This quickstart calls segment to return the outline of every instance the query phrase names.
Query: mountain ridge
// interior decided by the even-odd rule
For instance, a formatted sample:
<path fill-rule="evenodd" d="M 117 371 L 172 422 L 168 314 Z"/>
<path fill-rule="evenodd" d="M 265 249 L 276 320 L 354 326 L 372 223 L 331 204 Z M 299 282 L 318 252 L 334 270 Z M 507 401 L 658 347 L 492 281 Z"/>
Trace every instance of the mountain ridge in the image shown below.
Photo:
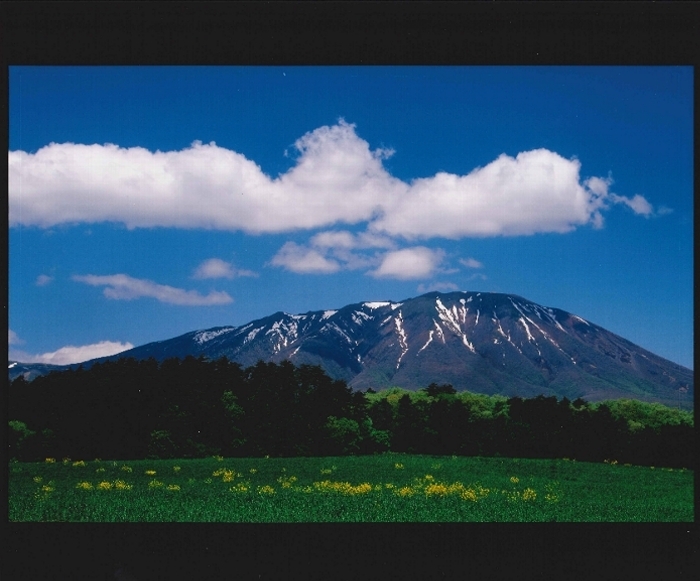
<path fill-rule="evenodd" d="M 116 355 L 85 362 L 83 366 L 124 357 L 165 359 L 171 357 L 204 356 L 213 360 L 224 356 L 247 367 L 260 360 L 279 362 L 287 358 L 294 364 L 320 365 L 333 378 L 346 380 L 353 389 L 379 389 L 393 385 L 415 390 L 437 381 L 479 393 L 529 397 L 542 394 L 595 401 L 625 397 L 687 407 L 694 397 L 694 371 L 664 359 L 599 326 L 561 309 L 541 306 L 515 294 L 462 291 L 443 293 L 435 291 L 401 301 L 365 301 L 334 309 L 295 314 L 280 311 L 237 327 L 223 326 L 193 331 L 168 339 L 142 345 Z"/>

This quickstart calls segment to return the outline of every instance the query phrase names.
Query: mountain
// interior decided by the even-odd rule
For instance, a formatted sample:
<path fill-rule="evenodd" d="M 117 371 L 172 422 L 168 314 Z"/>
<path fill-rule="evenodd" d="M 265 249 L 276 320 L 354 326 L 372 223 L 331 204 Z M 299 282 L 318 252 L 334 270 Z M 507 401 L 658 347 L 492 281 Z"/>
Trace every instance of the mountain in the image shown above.
<path fill-rule="evenodd" d="M 333 378 L 346 380 L 351 387 L 358 389 L 398 386 L 415 390 L 436 382 L 479 393 L 529 397 L 541 394 L 573 399 L 580 397 L 592 401 L 625 397 L 692 408 L 694 393 L 694 372 L 662 358 L 582 318 L 559 309 L 541 306 L 516 295 L 475 292 L 430 293 L 400 302 L 363 302 L 337 309 L 296 315 L 279 312 L 239 327 L 220 327 L 192 332 L 167 340 L 147 344 L 116 355 L 84 364 L 126 357 L 163 359 L 191 355 L 216 359 L 224 356 L 246 367 L 261 360 L 279 362 L 287 358 L 295 364 L 321 365 Z"/>
<path fill-rule="evenodd" d="M 28 381 L 31 381 L 39 376 L 48 374 L 52 371 L 59 371 L 67 369 L 68 366 L 55 365 L 38 363 L 24 363 L 13 361 L 8 361 L 8 375 L 10 380 L 13 380 L 21 375 Z"/>

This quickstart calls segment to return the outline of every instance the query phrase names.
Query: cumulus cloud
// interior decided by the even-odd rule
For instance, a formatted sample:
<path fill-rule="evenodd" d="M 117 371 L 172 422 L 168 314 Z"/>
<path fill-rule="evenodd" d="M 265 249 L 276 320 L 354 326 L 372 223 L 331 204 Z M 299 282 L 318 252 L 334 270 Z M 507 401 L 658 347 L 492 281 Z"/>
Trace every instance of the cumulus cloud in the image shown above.
<path fill-rule="evenodd" d="M 460 263 L 467 268 L 474 269 L 478 269 L 483 268 L 484 264 L 475 259 L 470 257 L 465 259 L 459 259 Z"/>
<path fill-rule="evenodd" d="M 417 288 L 417 292 L 421 293 L 421 294 L 434 291 L 443 292 L 450 292 L 459 290 L 459 288 L 456 284 L 448 282 L 434 282 L 434 283 L 427 285 L 420 283 Z"/>
<path fill-rule="evenodd" d="M 319 233 L 312 237 L 311 244 L 316 247 L 337 250 L 345 249 L 349 250 L 354 249 L 363 249 L 376 248 L 393 249 L 396 245 L 394 241 L 389 237 L 369 232 L 363 232 L 356 234 L 346 231 L 325 231 Z"/>
<path fill-rule="evenodd" d="M 408 239 L 439 237 L 447 238 L 527 235 L 542 232 L 567 232 L 586 223 L 599 228 L 603 223 L 602 212 L 612 204 L 624 204 L 640 215 L 649 215 L 652 206 L 640 194 L 631 199 L 609 193 L 610 178 L 593 177 L 580 181 L 580 162 L 545 149 L 522 152 L 515 157 L 504 155 L 464 176 L 442 172 L 407 183 L 390 175 L 382 164 L 393 150 L 371 150 L 368 143 L 356 134 L 354 125 L 341 120 L 337 124 L 318 128 L 297 139 L 295 165 L 277 178 L 269 178 L 256 163 L 241 154 L 216 145 L 197 142 L 182 151 L 152 152 L 140 147 L 121 148 L 116 145 L 50 144 L 33 153 L 8 151 L 9 225 L 34 225 L 47 228 L 57 224 L 113 221 L 123 223 L 129 228 L 158 226 L 186 228 L 203 228 L 262 233 L 321 228 L 339 224 L 368 223 L 370 232 Z"/>
<path fill-rule="evenodd" d="M 124 274 L 106 275 L 108 276 L 84 275 L 73 275 L 73 280 L 94 286 L 105 286 L 103 293 L 105 297 L 116 300 L 131 300 L 143 297 L 149 297 L 165 303 L 189 306 L 200 306 L 221 305 L 230 303 L 234 300 L 225 292 L 215 290 L 205 296 L 194 290 L 186 290 L 163 285 L 144 279 L 136 279 Z"/>
<path fill-rule="evenodd" d="M 308 245 L 301 245 L 291 242 L 286 243 L 278 252 L 269 264 L 279 266 L 298 273 L 332 273 L 341 270 L 354 270 L 377 266 L 381 261 L 381 257 L 377 254 L 376 249 L 392 249 L 396 247 L 394 241 L 385 236 L 367 232 L 355 234 L 345 230 L 341 231 L 326 231 L 318 233 L 311 238 Z"/>
<path fill-rule="evenodd" d="M 444 258 L 445 254 L 443 250 L 417 246 L 389 252 L 383 256 L 381 263 L 377 269 L 368 273 L 375 277 L 382 278 L 386 277 L 404 280 L 426 278 L 432 276 L 437 270 Z"/>
<path fill-rule="evenodd" d="M 53 277 L 46 275 L 42 274 L 37 277 L 36 282 L 35 281 L 36 286 L 45 286 L 49 284 L 54 280 Z"/>
<path fill-rule="evenodd" d="M 23 344 L 24 342 L 15 332 L 10 329 L 8 329 L 8 344 L 10 345 L 14 345 Z"/>
<path fill-rule="evenodd" d="M 52 143 L 33 153 L 9 151 L 10 223 L 46 227 L 62 223 L 114 221 L 126 224 L 129 228 L 157 226 L 238 230 L 254 233 L 287 231 L 302 228 L 314 228 L 341 222 L 354 223 L 370 219 L 381 208 L 380 201 L 384 193 L 402 184 L 383 169 L 382 161 L 389 153 L 383 150 L 371 151 L 367 142 L 357 137 L 353 126 L 341 120 L 338 124 L 319 128 L 301 137 L 295 144 L 298 154 L 295 166 L 279 178 L 270 179 L 257 164 L 239 153 L 208 143 L 194 142 L 191 147 L 179 151 L 151 152 L 141 147 L 121 148 L 114 144 L 94 145 Z"/>
<path fill-rule="evenodd" d="M 257 274 L 251 271 L 242 269 L 237 269 L 230 263 L 217 258 L 211 258 L 201 263 L 195 270 L 192 278 L 199 279 L 225 278 L 230 279 L 242 276 L 257 276 Z"/>
<path fill-rule="evenodd" d="M 94 344 L 79 346 L 65 346 L 55 351 L 42 354 L 30 354 L 23 352 L 15 352 L 10 354 L 10 359 L 16 360 L 26 363 L 42 363 L 56 365 L 66 365 L 75 363 L 79 363 L 93 359 L 117 354 L 135 347 L 129 342 L 124 343 L 108 341 L 102 341 Z"/>
<path fill-rule="evenodd" d="M 337 272 L 341 267 L 337 262 L 326 257 L 317 249 L 301 246 L 293 242 L 287 242 L 284 245 L 273 258 L 270 263 L 274 266 L 279 266 L 296 273 L 308 273 L 325 274 Z"/>

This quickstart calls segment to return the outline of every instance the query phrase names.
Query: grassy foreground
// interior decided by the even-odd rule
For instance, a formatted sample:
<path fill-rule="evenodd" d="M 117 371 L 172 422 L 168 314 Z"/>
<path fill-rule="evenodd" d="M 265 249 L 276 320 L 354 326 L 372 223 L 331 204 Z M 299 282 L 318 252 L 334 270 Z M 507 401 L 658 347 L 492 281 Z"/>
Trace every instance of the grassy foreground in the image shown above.
<path fill-rule="evenodd" d="M 179 460 L 95 461 L 49 460 L 42 463 L 11 463 L 9 471 L 9 521 L 134 522 L 557 522 L 673 522 L 694 520 L 694 471 L 623 465 L 612 462 L 596 464 L 562 460 L 541 460 L 384 454 L 372 456 L 293 458 L 215 458 Z"/>

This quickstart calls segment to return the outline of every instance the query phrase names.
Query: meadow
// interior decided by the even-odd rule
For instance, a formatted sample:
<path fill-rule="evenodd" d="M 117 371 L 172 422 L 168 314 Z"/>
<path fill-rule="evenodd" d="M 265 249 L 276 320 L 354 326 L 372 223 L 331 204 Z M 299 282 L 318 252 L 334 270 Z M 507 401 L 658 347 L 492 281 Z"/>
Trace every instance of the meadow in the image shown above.
<path fill-rule="evenodd" d="M 48 458 L 43 462 L 11 462 L 9 469 L 9 521 L 112 522 L 595 522 L 692 522 L 694 518 L 693 470 L 619 464 L 613 460 L 597 463 L 556 460 L 414 455 L 388 453 L 366 456 L 271 458 L 225 458 L 217 456 L 202 459 L 117 461 L 56 459 Z"/>

